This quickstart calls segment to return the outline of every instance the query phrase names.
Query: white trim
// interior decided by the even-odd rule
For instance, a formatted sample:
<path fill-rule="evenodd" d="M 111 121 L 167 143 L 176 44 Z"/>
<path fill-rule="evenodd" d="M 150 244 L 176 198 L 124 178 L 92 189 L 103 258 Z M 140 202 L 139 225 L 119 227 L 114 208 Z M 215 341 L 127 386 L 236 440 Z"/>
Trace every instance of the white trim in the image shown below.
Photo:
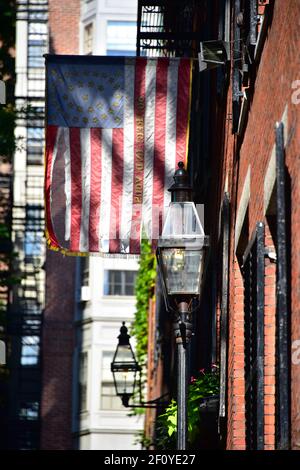
<path fill-rule="evenodd" d="M 271 153 L 264 180 L 264 215 L 266 215 L 270 202 L 271 197 L 276 181 L 276 146 L 274 143 Z M 284 124 L 284 146 L 286 146 L 288 137 L 288 105 L 286 105 L 283 113 L 280 121 Z"/>
<path fill-rule="evenodd" d="M 237 213 L 235 228 L 235 250 L 236 252 L 240 236 L 246 213 L 249 204 L 250 196 L 251 173 L 251 166 L 249 165 L 244 183 L 242 192 Z"/>

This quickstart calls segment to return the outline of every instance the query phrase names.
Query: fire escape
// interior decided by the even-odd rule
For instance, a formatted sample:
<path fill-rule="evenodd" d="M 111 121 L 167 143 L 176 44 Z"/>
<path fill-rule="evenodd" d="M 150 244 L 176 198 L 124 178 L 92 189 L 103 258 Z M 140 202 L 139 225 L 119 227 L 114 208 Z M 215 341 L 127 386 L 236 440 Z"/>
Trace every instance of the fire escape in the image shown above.
<path fill-rule="evenodd" d="M 195 57 L 199 51 L 199 42 L 201 38 L 200 30 L 199 26 L 201 22 L 201 6 L 197 0 L 187 0 L 183 1 L 177 0 L 138 0 L 138 7 L 137 36 L 137 55 L 159 57 L 157 56 L 176 57 L 186 56 L 191 57 Z"/>
<path fill-rule="evenodd" d="M 41 377 L 40 345 L 43 310 L 44 306 L 45 277 L 43 269 L 45 254 L 43 192 L 44 112 L 44 91 L 45 87 L 43 54 L 47 51 L 48 36 L 47 29 L 48 0 L 18 0 L 17 4 L 16 77 L 16 105 L 17 109 L 16 134 L 17 148 L 14 158 L 14 187 L 12 217 L 13 250 L 16 254 L 14 261 L 14 274 L 19 278 L 19 282 L 13 289 L 9 315 L 8 332 L 11 336 L 10 379 L 10 401 L 8 427 L 7 448 L 14 449 L 39 449 Z"/>

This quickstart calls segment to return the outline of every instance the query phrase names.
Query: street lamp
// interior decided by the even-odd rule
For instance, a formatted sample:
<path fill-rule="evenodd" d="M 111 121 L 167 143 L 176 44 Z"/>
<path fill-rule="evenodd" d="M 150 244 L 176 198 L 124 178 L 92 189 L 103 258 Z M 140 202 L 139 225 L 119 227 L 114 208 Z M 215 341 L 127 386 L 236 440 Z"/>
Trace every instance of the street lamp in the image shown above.
<path fill-rule="evenodd" d="M 111 370 L 113 375 L 115 388 L 117 396 L 120 396 L 124 407 L 137 408 L 157 408 L 164 407 L 167 403 L 161 400 L 165 395 L 153 400 L 146 402 L 142 402 L 141 381 L 140 375 L 141 373 L 141 368 L 136 359 L 129 340 L 130 338 L 127 327 L 125 326 L 125 322 L 122 322 L 122 326 L 120 329 L 120 334 L 118 337 L 119 342 L 118 343 L 111 366 Z M 135 405 L 129 403 L 130 398 L 134 395 L 137 385 L 139 390 L 140 403 Z"/>
<path fill-rule="evenodd" d="M 120 396 L 122 400 L 122 404 L 126 407 L 128 407 L 130 397 L 132 397 L 134 393 L 136 385 L 136 376 L 140 371 L 140 367 L 135 357 L 129 341 L 130 337 L 124 321 L 123 323 L 118 338 L 119 341 L 114 356 L 113 361 L 111 364 L 111 370 L 113 374 L 115 388 L 117 396 Z"/>
<path fill-rule="evenodd" d="M 178 367 L 177 386 L 177 450 L 186 450 L 187 436 L 187 346 L 192 334 L 192 321 L 191 317 L 196 308 L 192 309 L 196 300 L 199 305 L 199 300 L 203 270 L 205 249 L 208 245 L 208 238 L 205 234 L 192 199 L 192 189 L 189 183 L 189 178 L 183 163 L 179 162 L 174 178 L 174 183 L 169 190 L 171 194 L 171 201 L 161 235 L 158 241 L 157 257 L 167 311 L 174 313 L 174 329 L 177 346 Z"/>

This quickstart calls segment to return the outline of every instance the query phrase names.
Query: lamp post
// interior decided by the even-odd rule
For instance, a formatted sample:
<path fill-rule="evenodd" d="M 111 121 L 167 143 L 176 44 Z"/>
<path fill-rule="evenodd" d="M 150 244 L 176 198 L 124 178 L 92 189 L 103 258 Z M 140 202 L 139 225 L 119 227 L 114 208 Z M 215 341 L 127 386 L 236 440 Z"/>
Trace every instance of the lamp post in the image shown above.
<path fill-rule="evenodd" d="M 140 377 L 141 367 L 136 360 L 129 340 L 130 338 L 125 322 L 122 322 L 122 326 L 120 329 L 120 334 L 118 337 L 118 343 L 111 366 L 111 370 L 113 375 L 115 388 L 117 396 L 120 396 L 123 406 L 133 408 L 162 408 L 166 406 L 167 402 L 163 401 L 164 395 L 153 400 L 146 402 L 142 401 L 141 381 Z M 138 383 L 139 400 L 140 400 L 139 404 L 129 404 L 130 399 L 135 393 L 135 392 Z"/>
<path fill-rule="evenodd" d="M 208 243 L 208 237 L 206 237 L 194 204 L 192 200 L 192 189 L 189 183 L 189 178 L 183 163 L 179 162 L 174 178 L 174 183 L 169 190 L 171 194 L 171 201 L 161 235 L 158 242 L 157 255 L 158 263 L 167 310 L 174 314 L 174 329 L 177 347 L 178 374 L 177 379 L 177 450 L 186 450 L 187 440 L 187 362 L 188 346 L 192 333 L 192 318 L 194 300 L 199 300 L 204 260 L 204 251 Z"/>
<path fill-rule="evenodd" d="M 118 337 L 118 343 L 111 366 L 111 370 L 113 374 L 116 394 L 121 397 L 122 403 L 125 407 L 129 407 L 129 399 L 133 396 L 136 385 L 136 376 L 140 371 L 140 367 L 136 360 L 129 341 L 130 337 L 124 321 L 120 330 L 120 334 Z"/>

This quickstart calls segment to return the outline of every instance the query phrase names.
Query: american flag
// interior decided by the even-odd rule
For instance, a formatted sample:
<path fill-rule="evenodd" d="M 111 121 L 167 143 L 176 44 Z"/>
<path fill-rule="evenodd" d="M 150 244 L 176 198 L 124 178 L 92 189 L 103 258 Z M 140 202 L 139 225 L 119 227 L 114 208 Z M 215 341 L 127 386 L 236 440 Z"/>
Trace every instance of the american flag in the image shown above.
<path fill-rule="evenodd" d="M 169 187 L 172 183 L 172 177 L 179 161 L 186 162 L 187 155 L 192 62 L 186 58 L 163 58 L 72 56 L 46 55 L 46 167 L 45 182 L 46 232 L 50 247 L 68 253 L 112 253 L 139 254 L 141 237 L 145 236 L 153 242 L 160 233 L 163 214 L 170 201 Z"/>

